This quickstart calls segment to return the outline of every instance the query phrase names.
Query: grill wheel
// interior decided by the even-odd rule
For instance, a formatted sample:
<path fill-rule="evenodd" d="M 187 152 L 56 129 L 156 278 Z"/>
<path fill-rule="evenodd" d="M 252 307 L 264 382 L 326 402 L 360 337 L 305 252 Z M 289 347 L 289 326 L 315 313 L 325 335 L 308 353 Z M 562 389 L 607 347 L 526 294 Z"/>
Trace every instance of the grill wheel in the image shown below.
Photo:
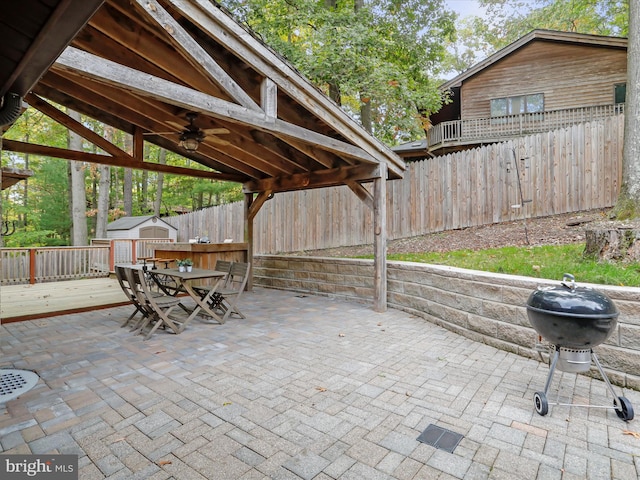
<path fill-rule="evenodd" d="M 548 403 L 544 392 L 536 392 L 534 395 L 534 404 L 536 412 L 540 415 L 545 416 L 548 412 Z"/>
<path fill-rule="evenodd" d="M 632 420 L 634 417 L 634 411 L 632 406 L 628 399 L 622 396 L 621 396 L 614 400 L 613 404 L 616 410 L 616 413 L 618 417 L 626 421 Z"/>

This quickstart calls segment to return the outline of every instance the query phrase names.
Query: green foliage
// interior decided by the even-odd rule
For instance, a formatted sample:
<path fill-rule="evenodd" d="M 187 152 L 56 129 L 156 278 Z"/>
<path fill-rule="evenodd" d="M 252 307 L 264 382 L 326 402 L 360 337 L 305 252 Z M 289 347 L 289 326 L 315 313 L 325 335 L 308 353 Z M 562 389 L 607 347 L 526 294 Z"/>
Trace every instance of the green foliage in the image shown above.
<path fill-rule="evenodd" d="M 556 246 L 508 247 L 478 251 L 464 250 L 449 252 L 429 252 L 398 254 L 389 254 L 388 259 L 394 260 L 446 265 L 461 268 L 499 273 L 560 280 L 565 272 L 573 274 L 578 282 L 624 286 L 635 286 L 640 284 L 640 265 L 636 263 L 619 263 L 599 262 L 583 258 L 582 253 L 585 246 L 582 242 L 568 245 Z"/>
<path fill-rule="evenodd" d="M 33 178 L 30 183 L 31 211 L 35 216 L 30 222 L 35 230 L 48 231 L 54 231 L 59 237 L 69 240 L 71 221 L 69 206 L 69 199 L 68 162 L 57 159 L 40 162 L 38 168 L 39 176 L 37 180 Z"/>
<path fill-rule="evenodd" d="M 65 239 L 60 238 L 55 231 L 48 231 L 44 230 L 40 231 L 35 231 L 19 230 L 7 237 L 3 237 L 4 247 L 12 248 L 13 247 L 30 247 L 53 246 L 64 246 L 68 244 Z"/>
<path fill-rule="evenodd" d="M 352 1 L 336 2 L 304 0 L 228 0 L 223 3 L 242 21 L 247 24 L 326 94 L 338 89 L 340 104 L 357 120 L 364 104 L 369 104 L 372 110 L 374 135 L 384 141 L 392 144 L 424 136 L 422 120 L 424 115 L 439 109 L 441 100 L 437 88 L 436 76 L 445 53 L 445 46 L 454 33 L 454 15 L 445 9 L 441 0 L 410 0 L 399 2 L 391 0 L 357 3 Z"/>

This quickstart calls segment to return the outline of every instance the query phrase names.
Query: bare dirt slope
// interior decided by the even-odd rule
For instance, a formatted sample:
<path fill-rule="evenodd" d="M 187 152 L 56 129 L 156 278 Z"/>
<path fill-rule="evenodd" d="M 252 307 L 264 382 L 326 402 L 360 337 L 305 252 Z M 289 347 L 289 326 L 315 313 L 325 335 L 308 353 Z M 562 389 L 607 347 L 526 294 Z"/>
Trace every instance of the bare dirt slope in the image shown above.
<path fill-rule="evenodd" d="M 584 229 L 589 225 L 606 220 L 606 210 L 594 210 L 590 211 L 515 221 L 441 232 L 420 236 L 388 241 L 388 253 L 401 253 L 435 251 L 443 252 L 463 249 L 480 250 L 505 246 L 546 245 L 556 245 L 581 242 L 585 241 Z M 308 255 L 346 257 L 373 254 L 373 245 L 352 246 L 313 251 L 299 252 L 300 255 Z"/>

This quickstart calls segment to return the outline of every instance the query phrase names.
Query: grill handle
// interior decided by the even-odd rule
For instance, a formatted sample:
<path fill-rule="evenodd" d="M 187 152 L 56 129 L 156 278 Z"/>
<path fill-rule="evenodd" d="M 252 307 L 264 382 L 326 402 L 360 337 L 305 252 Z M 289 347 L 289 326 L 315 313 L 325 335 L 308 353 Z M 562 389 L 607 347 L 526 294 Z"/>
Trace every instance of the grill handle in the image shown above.
<path fill-rule="evenodd" d="M 576 288 L 575 279 L 574 275 L 568 273 L 564 273 L 562 281 L 561 284 L 566 288 L 574 292 Z"/>

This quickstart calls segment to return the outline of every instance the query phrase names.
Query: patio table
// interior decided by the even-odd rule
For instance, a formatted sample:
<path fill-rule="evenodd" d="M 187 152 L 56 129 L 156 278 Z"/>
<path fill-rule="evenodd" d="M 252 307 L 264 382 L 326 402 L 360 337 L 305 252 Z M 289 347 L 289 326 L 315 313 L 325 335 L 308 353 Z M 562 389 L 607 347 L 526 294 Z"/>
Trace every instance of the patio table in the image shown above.
<path fill-rule="evenodd" d="M 211 309 L 207 303 L 218 287 L 222 279 L 226 276 L 225 272 L 214 270 L 195 268 L 190 272 L 181 272 L 177 269 L 162 269 L 150 270 L 148 272 L 160 288 L 166 293 L 174 296 L 181 292 L 186 292 L 197 304 L 181 327 L 181 332 L 191 320 L 200 313 L 201 310 L 220 324 L 224 323 L 223 319 Z M 212 280 L 209 286 L 198 285 L 198 289 L 208 288 L 206 295 L 202 296 L 197 293 L 193 288 L 192 282 L 198 280 Z M 168 277 L 173 278 L 176 284 L 176 288 L 172 289 L 168 289 L 161 279 Z"/>

